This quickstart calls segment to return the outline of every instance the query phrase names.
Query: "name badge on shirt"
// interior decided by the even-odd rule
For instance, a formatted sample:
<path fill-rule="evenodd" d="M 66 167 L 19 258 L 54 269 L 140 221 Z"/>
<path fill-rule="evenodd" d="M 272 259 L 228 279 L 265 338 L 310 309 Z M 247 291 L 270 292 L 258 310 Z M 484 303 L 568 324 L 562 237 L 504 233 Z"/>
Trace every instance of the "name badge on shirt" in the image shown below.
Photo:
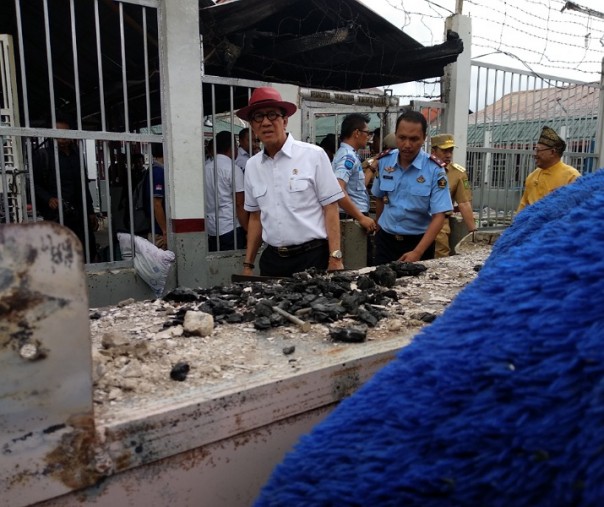
<path fill-rule="evenodd" d="M 389 175 L 383 175 L 383 179 L 390 180 L 394 179 L 393 178 L 393 176 Z"/>

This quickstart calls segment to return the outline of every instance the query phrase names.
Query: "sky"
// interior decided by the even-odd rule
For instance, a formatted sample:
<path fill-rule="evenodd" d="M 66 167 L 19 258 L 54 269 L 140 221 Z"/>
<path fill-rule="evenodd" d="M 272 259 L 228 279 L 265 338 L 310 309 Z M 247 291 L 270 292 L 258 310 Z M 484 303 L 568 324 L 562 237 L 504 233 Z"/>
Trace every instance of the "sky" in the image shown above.
<path fill-rule="evenodd" d="M 599 81 L 604 53 L 604 19 L 568 9 L 561 12 L 567 0 L 463 0 L 462 13 L 470 17 L 472 25 L 472 59 L 545 75 L 580 81 Z M 444 39 L 444 22 L 446 17 L 454 13 L 457 0 L 360 0 L 425 46 L 440 44 Z M 393 86 L 395 95 L 439 94 L 439 87 L 428 83 Z M 604 13 L 604 2 L 600 0 L 575 0 L 575 4 Z"/>

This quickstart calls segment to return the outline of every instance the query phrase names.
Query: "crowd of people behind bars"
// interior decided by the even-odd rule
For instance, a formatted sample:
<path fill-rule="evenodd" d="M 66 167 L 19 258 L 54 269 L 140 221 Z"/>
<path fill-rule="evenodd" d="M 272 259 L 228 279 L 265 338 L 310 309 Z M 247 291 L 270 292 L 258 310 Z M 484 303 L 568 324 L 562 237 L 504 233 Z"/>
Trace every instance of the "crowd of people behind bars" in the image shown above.
<path fill-rule="evenodd" d="M 221 130 L 205 145 L 204 180 L 205 220 L 209 251 L 246 250 L 242 273 L 251 275 L 256 267 L 256 255 L 262 250 L 259 266 L 260 275 L 285 276 L 313 267 L 333 271 L 344 268 L 340 239 L 340 220 L 355 220 L 366 235 L 367 266 L 399 260 L 411 262 L 454 254 L 451 233 L 451 221 L 459 211 L 467 232 L 476 232 L 471 185 L 465 168 L 453 162 L 454 135 L 445 133 L 430 138 L 431 153 L 424 152 L 428 131 L 426 119 L 419 111 L 406 110 L 398 117 L 394 131 L 382 139 L 380 129 L 369 130 L 370 116 L 360 113 L 349 114 L 342 121 L 340 132 L 326 135 L 318 145 L 296 140 L 287 129 L 288 119 L 298 110 L 295 104 L 283 100 L 276 89 L 262 86 L 252 93 L 248 105 L 235 113 L 249 125 L 236 133 Z M 84 246 L 88 262 L 110 260 L 101 254 L 95 239 L 99 216 L 94 212 L 90 190 L 82 181 L 84 163 L 76 142 L 66 139 L 58 139 L 37 150 L 34 158 L 35 192 L 39 213 L 44 219 L 60 222 L 74 231 Z M 151 172 L 145 168 L 145 154 L 131 153 L 129 176 L 125 155 L 120 154 L 108 172 L 111 188 L 120 189 L 112 215 L 113 232 L 125 231 L 146 237 L 162 249 L 168 247 L 168 222 L 165 198 L 165 169 L 161 144 L 152 144 Z M 567 143 L 553 130 L 545 125 L 533 151 L 537 167 L 528 177 L 517 213 L 559 187 L 573 182 L 581 174 L 561 161 Z M 68 118 L 57 117 L 56 128 L 71 128 Z"/>

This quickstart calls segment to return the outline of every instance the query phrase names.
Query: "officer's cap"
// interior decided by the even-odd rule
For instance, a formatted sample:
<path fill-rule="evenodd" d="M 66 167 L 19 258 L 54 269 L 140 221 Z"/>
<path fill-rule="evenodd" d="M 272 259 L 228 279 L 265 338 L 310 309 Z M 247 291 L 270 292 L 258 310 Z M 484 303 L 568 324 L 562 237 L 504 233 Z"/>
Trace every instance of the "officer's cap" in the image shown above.
<path fill-rule="evenodd" d="M 455 147 L 455 143 L 454 138 L 452 134 L 442 133 L 444 134 L 439 134 L 431 137 L 431 147 L 437 147 L 441 149 L 447 149 Z"/>

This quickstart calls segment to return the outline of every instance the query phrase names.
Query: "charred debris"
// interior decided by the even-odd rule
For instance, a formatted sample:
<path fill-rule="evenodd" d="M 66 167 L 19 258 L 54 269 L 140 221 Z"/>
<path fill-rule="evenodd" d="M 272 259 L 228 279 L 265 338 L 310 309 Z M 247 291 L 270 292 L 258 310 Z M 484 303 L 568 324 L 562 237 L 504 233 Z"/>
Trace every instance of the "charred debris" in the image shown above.
<path fill-rule="evenodd" d="M 347 271 L 328 273 L 312 270 L 295 274 L 292 278 L 277 279 L 273 282 L 259 281 L 237 282 L 227 286 L 218 286 L 210 288 L 177 288 L 162 298 L 167 301 L 181 304 L 178 311 L 164 323 L 164 328 L 183 324 L 187 311 L 201 311 L 212 315 L 216 325 L 252 322 L 257 330 L 264 330 L 301 321 L 330 325 L 346 318 L 354 320 L 358 324 L 346 327 L 334 325 L 330 327 L 330 336 L 336 341 L 360 342 L 365 340 L 367 327 L 373 327 L 382 319 L 390 316 L 388 306 L 398 301 L 398 294 L 394 288 L 399 278 L 419 275 L 428 269 L 424 265 L 416 263 L 395 262 L 379 266 L 367 273 L 361 274 L 357 271 Z M 432 320 L 434 316 L 426 315 L 418 318 Z"/>

